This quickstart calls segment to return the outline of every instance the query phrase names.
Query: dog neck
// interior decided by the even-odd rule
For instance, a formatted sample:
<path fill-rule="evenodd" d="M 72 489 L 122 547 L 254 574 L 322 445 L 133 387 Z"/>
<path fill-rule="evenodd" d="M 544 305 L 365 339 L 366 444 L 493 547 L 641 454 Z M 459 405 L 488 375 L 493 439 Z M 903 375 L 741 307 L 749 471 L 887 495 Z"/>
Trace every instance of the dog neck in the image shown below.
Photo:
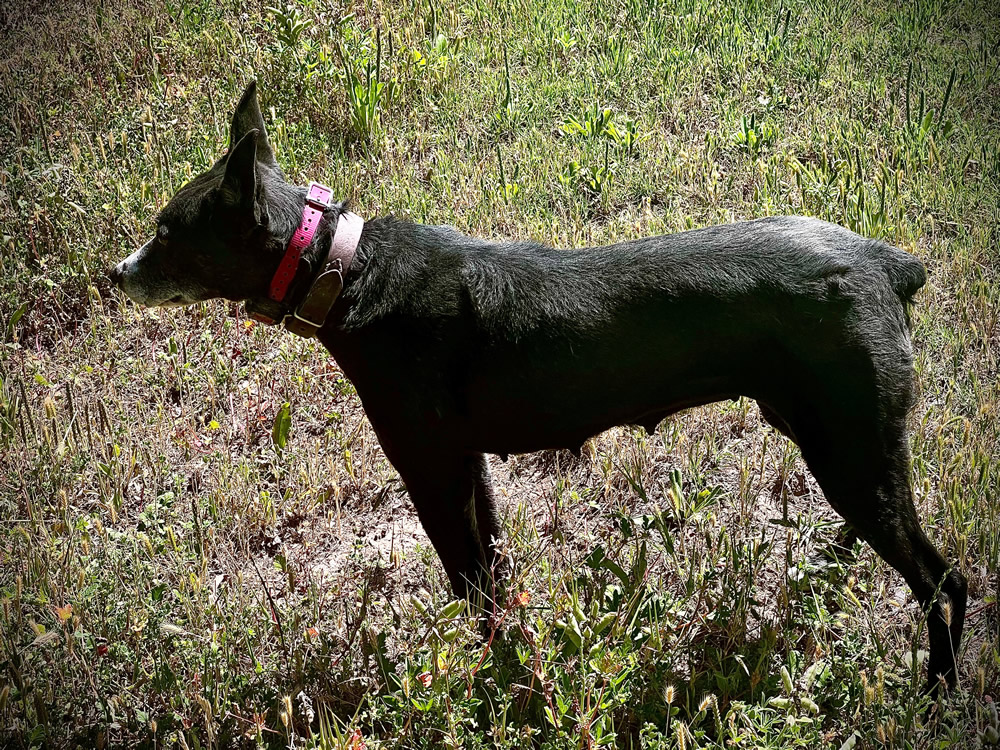
<path fill-rule="evenodd" d="M 300 223 L 287 244 L 285 253 L 272 278 L 267 298 L 251 298 L 246 304 L 248 315 L 253 319 L 269 325 L 283 324 L 292 333 L 310 339 L 325 324 L 330 311 L 344 287 L 345 279 L 356 255 L 364 224 L 363 219 L 356 214 L 343 210 L 342 204 L 331 205 L 327 202 L 332 195 L 330 188 L 312 182 L 305 198 Z"/>

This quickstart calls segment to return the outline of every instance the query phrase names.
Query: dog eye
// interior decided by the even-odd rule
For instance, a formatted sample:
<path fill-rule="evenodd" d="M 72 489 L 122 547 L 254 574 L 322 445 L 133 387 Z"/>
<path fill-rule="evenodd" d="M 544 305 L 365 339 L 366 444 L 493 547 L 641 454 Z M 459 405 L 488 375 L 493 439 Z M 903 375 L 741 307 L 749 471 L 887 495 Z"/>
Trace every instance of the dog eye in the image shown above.
<path fill-rule="evenodd" d="M 168 229 L 166 225 L 160 225 L 157 231 L 157 237 L 160 242 L 166 245 L 169 239 L 169 234 Z"/>

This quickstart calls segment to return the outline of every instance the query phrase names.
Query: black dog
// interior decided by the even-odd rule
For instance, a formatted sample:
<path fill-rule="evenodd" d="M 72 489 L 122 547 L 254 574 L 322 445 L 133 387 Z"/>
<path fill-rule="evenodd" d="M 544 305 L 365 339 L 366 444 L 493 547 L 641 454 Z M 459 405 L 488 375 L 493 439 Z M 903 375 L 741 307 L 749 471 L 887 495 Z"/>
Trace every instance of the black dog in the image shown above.
<path fill-rule="evenodd" d="M 305 297 L 317 277 L 338 282 L 324 301 L 333 308 L 304 330 L 317 335 L 355 386 L 386 455 L 398 471 L 458 596 L 489 589 L 500 528 L 485 455 L 579 447 L 590 437 L 616 425 L 635 424 L 652 431 L 664 417 L 691 406 L 743 396 L 757 400 L 767 421 L 795 442 L 832 506 L 879 555 L 902 574 L 929 615 L 929 686 L 954 681 L 967 595 L 966 579 L 943 559 L 920 528 L 911 497 L 906 419 L 915 397 L 907 304 L 926 280 L 923 265 L 905 252 L 819 220 L 796 217 L 770 218 L 580 250 L 556 250 L 532 243 L 493 243 L 470 238 L 452 229 L 383 218 L 367 221 L 355 252 L 331 262 L 346 212 L 340 204 L 318 212 L 317 232 L 292 268 L 288 301 Z M 268 144 L 253 82 L 235 109 L 228 154 L 181 189 L 160 214 L 156 237 L 111 271 L 113 279 L 133 300 L 146 305 L 186 304 L 215 297 L 243 300 L 294 328 L 299 322 L 288 305 L 274 301 L 274 277 L 306 205 L 306 189 L 287 184 Z"/>

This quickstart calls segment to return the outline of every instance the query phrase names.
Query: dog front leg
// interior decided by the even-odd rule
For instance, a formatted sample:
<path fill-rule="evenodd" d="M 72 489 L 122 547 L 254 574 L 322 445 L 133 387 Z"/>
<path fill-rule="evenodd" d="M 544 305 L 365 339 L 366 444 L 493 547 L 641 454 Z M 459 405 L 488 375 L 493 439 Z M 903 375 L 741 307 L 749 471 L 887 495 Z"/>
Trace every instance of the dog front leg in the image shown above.
<path fill-rule="evenodd" d="M 483 454 L 458 455 L 442 461 L 440 456 L 399 471 L 413 502 L 422 525 L 440 558 L 456 596 L 469 599 L 489 614 L 493 609 L 493 585 L 491 577 L 495 554 L 492 541 L 499 533 L 495 502 L 487 466 Z"/>

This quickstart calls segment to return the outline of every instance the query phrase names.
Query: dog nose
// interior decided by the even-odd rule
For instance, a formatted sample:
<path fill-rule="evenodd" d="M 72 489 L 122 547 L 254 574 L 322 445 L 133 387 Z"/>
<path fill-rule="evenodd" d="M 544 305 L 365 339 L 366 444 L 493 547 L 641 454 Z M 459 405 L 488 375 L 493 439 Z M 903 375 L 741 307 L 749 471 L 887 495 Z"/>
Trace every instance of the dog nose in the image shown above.
<path fill-rule="evenodd" d="M 109 278 L 114 285 L 118 287 L 122 286 L 123 273 L 122 268 L 124 263 L 119 263 L 111 268 L 108 273 Z"/>

